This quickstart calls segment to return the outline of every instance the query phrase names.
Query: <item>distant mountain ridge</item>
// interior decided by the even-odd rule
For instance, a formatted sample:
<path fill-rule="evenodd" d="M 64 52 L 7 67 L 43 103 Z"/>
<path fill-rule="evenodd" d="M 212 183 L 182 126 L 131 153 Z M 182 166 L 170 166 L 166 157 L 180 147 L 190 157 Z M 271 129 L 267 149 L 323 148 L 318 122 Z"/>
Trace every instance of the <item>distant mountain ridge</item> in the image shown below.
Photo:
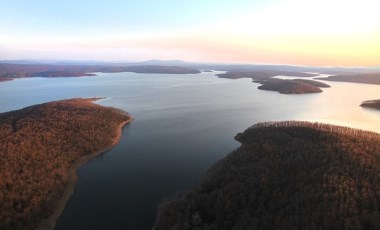
<path fill-rule="evenodd" d="M 38 77 L 70 77 L 91 76 L 95 76 L 94 72 L 112 73 L 125 72 L 146 73 L 169 74 L 196 74 L 201 72 L 196 69 L 188 67 L 174 66 L 141 65 L 125 66 L 118 66 L 96 65 L 56 65 L 40 64 L 36 65 L 28 64 L 18 64 L 0 63 L 0 81 L 11 80 L 15 78 Z"/>
<path fill-rule="evenodd" d="M 345 76 L 360 75 L 379 74 L 379 68 L 365 67 L 350 68 L 344 67 L 313 67 L 303 66 L 281 65 L 234 64 L 223 64 L 195 63 L 187 62 L 180 60 L 151 60 L 139 62 L 134 62 L 122 61 L 118 62 L 96 61 L 77 61 L 55 60 L 42 60 L 27 59 L 23 60 L 0 60 L 0 81 L 7 81 L 15 78 L 32 77 L 38 76 L 43 77 L 71 77 L 88 76 L 96 72 L 111 73 L 124 72 L 147 73 L 172 74 L 194 74 L 199 73 L 203 70 L 208 70 L 234 72 L 241 74 L 249 74 L 253 72 L 258 73 L 263 72 L 264 74 L 277 75 L 287 72 L 286 77 L 290 73 L 297 74 L 293 76 L 307 75 L 311 75 L 315 73 L 334 75 L 338 75 L 344 77 L 342 81 L 346 80 Z"/>
<path fill-rule="evenodd" d="M 250 64 L 216 63 L 189 62 L 181 60 L 163 60 L 155 59 L 143 61 L 108 61 L 86 60 L 76 60 L 32 59 L 23 59 L 21 60 L 0 60 L 0 63 L 7 64 L 42 65 L 40 64 L 49 65 L 99 65 L 123 67 L 130 66 L 150 65 L 167 66 L 176 66 L 193 68 L 198 69 L 210 69 L 220 71 L 258 71 L 262 70 L 283 71 L 314 72 L 333 74 L 367 73 L 380 71 L 380 66 L 374 67 L 323 67 L 305 66 L 289 65 L 267 64 Z"/>

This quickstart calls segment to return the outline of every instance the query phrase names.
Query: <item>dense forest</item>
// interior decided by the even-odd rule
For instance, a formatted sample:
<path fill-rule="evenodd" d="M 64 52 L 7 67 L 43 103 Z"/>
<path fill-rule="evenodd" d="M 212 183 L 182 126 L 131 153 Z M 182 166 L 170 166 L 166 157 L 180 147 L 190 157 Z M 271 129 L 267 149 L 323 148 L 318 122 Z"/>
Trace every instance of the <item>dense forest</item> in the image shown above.
<path fill-rule="evenodd" d="M 18 110 L 0 114 L 0 230 L 34 229 L 42 219 L 52 213 L 54 206 L 54 202 L 62 196 L 68 177 L 68 170 L 71 164 L 83 156 L 105 148 L 113 143 L 119 126 L 130 119 L 130 115 L 121 110 L 104 107 L 92 103 L 90 99 L 72 99 L 37 105 Z"/>
<path fill-rule="evenodd" d="M 159 230 L 234 230 L 257 229 L 380 229 L 380 134 L 343 127 L 316 123 L 287 121 L 262 123 L 250 127 L 243 133 L 237 134 L 235 138 L 242 143 L 240 147 L 210 168 L 202 183 L 192 190 L 174 195 L 164 200 L 160 205 L 154 229 Z"/>

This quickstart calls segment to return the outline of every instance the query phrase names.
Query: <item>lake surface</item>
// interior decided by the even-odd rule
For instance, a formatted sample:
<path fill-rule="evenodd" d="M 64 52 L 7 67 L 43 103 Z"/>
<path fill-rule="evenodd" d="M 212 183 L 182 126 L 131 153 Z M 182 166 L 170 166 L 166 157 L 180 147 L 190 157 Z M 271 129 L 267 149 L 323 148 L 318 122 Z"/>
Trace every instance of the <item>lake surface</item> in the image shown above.
<path fill-rule="evenodd" d="M 196 185 L 210 166 L 240 145 L 233 138 L 236 133 L 243 131 L 252 124 L 263 121 L 284 120 L 300 120 L 321 121 L 380 132 L 380 112 L 358 106 L 363 100 L 380 99 L 380 86 L 335 82 L 325 82 L 333 87 L 324 90 L 322 94 L 298 95 L 283 95 L 276 92 L 258 90 L 256 84 L 249 79 L 230 80 L 216 78 L 215 72 L 190 75 L 169 75 L 122 73 L 100 74 L 96 77 L 68 78 L 29 78 L 0 83 L 0 113 L 43 102 L 78 97 L 107 97 L 97 103 L 107 106 L 112 106 L 126 110 L 134 116 L 135 120 L 124 128 L 120 143 L 110 151 L 90 161 L 79 170 L 79 179 L 74 192 L 57 224 L 56 229 L 123 229 L 140 230 L 151 229 L 159 203 L 165 196 Z"/>

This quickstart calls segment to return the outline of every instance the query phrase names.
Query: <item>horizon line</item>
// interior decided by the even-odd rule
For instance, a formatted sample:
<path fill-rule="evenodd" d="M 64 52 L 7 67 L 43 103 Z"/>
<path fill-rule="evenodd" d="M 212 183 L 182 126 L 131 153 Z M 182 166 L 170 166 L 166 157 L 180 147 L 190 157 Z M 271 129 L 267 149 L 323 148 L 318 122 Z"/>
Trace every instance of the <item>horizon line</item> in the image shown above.
<path fill-rule="evenodd" d="M 332 68 L 380 68 L 380 64 L 378 65 L 359 66 L 353 65 L 348 66 L 338 65 L 334 66 L 320 65 L 302 65 L 292 64 L 274 63 L 240 62 L 221 62 L 203 61 L 205 62 L 188 61 L 180 59 L 156 59 L 134 60 L 113 60 L 91 59 L 44 59 L 26 58 L 21 59 L 0 59 L 0 64 L 23 64 L 21 63 L 6 63 L 9 62 L 23 62 L 21 61 L 30 62 L 42 62 L 40 63 L 30 63 L 33 64 L 42 64 L 53 65 L 62 62 L 71 62 L 76 63 L 87 62 L 91 63 L 91 62 L 95 63 L 97 62 L 107 64 L 129 64 L 149 62 L 182 62 L 183 64 L 192 65 L 240 65 L 273 66 L 283 66 L 306 67 Z M 52 63 L 45 63 L 50 62 Z"/>

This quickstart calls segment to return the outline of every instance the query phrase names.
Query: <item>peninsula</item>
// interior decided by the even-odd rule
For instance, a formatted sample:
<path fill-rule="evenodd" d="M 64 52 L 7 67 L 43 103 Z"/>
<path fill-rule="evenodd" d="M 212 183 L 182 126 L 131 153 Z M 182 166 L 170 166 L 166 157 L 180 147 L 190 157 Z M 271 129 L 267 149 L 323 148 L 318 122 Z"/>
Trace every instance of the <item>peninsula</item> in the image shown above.
<path fill-rule="evenodd" d="M 380 99 L 376 100 L 368 100 L 361 103 L 360 106 L 364 107 L 377 109 L 380 110 Z"/>
<path fill-rule="evenodd" d="M 202 229 L 206 230 L 233 229 L 380 229 L 380 185 L 379 181 L 380 169 L 380 134 L 350 128 L 318 123 L 287 121 L 259 123 L 236 135 L 235 139 L 241 142 L 241 146 L 209 169 L 202 183 L 194 189 L 170 197 L 161 203 L 155 223 L 154 230 L 179 229 Z"/>
<path fill-rule="evenodd" d="M 316 79 L 328 81 L 348 82 L 353 83 L 358 83 L 369 84 L 380 85 L 380 73 L 362 73 L 364 74 L 346 75 L 341 75 L 331 76 L 324 78 L 316 78 Z"/>
<path fill-rule="evenodd" d="M 86 161 L 107 150 L 117 143 L 121 134 L 121 128 L 131 120 L 131 115 L 119 109 L 101 106 L 93 103 L 94 99 L 74 99 L 51 102 L 32 106 L 17 110 L 0 114 L 0 144 L 1 148 L 0 157 L 0 229 L 10 229 L 14 230 L 23 229 L 36 229 L 39 224 L 41 229 L 53 229 L 56 221 L 63 209 L 65 204 L 72 192 L 76 179 L 76 170 Z"/>

